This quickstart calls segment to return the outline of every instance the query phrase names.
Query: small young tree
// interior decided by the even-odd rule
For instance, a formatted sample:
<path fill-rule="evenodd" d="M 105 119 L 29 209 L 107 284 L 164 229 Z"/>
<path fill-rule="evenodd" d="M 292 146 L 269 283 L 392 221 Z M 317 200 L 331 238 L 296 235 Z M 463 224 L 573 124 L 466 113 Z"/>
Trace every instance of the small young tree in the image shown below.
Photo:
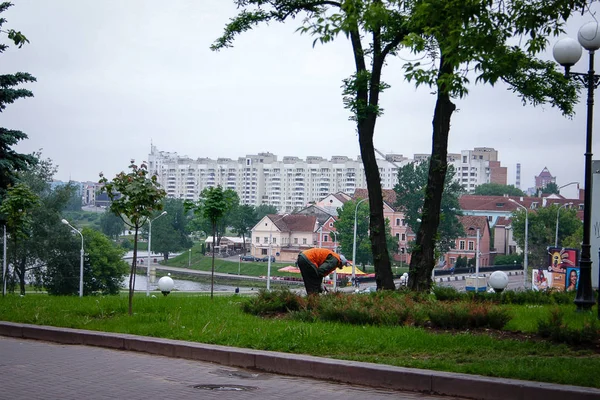
<path fill-rule="evenodd" d="M 162 199 L 166 196 L 166 192 L 160 188 L 155 175 L 149 177 L 147 166 L 144 162 L 139 167 L 132 159 L 129 169 L 130 173 L 120 172 L 111 182 L 100 172 L 100 182 L 103 186 L 101 191 L 106 192 L 111 201 L 110 211 L 121 217 L 124 223 L 134 231 L 134 239 L 133 258 L 130 271 L 129 288 L 129 315 L 132 315 L 132 306 L 135 283 L 137 260 L 137 251 L 139 230 L 147 221 L 156 210 L 162 210 Z"/>
<path fill-rule="evenodd" d="M 232 189 L 223 190 L 221 186 L 205 188 L 201 194 L 199 201 L 196 203 L 186 203 L 187 209 L 193 209 L 195 214 L 199 214 L 205 219 L 210 221 L 213 241 L 212 246 L 213 250 L 212 254 L 211 273 L 211 299 L 213 298 L 214 284 L 214 276 L 215 254 L 214 249 L 217 243 L 216 239 L 217 227 L 226 214 L 235 207 L 239 199 L 236 193 Z"/>

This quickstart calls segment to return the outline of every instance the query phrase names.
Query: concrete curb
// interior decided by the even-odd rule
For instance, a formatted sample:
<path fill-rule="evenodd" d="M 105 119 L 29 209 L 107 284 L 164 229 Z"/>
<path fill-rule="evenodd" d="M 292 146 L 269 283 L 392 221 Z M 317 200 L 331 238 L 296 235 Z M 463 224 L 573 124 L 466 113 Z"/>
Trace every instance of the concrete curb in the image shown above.
<path fill-rule="evenodd" d="M 271 373 L 327 380 L 373 387 L 486 400 L 557 400 L 574 399 L 583 400 L 600 398 L 600 390 L 592 388 L 515 380 L 390 366 L 268 351 L 263 351 L 125 334 L 111 333 L 6 322 L 0 321 L 0 335 L 16 338 L 42 340 L 56 343 L 95 346 L 123 350 L 142 352 L 157 355 L 209 362 L 235 367 L 253 369 Z"/>

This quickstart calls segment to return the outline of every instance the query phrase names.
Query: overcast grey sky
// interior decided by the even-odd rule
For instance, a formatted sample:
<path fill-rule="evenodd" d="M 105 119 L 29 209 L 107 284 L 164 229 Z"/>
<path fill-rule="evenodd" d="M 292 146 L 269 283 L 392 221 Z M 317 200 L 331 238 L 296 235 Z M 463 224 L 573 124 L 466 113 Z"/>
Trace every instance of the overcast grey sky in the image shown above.
<path fill-rule="evenodd" d="M 57 180 L 96 181 L 101 170 L 110 178 L 127 167 L 130 159 L 147 160 L 151 141 L 160 149 L 194 157 L 237 157 L 268 151 L 280 156 L 345 155 L 354 158 L 360 153 L 355 128 L 342 104 L 341 83 L 353 70 L 351 47 L 344 37 L 331 44 L 312 46 L 313 38 L 295 32 L 299 21 L 259 27 L 238 37 L 234 48 L 213 53 L 209 48 L 229 19 L 237 13 L 232 0 L 172 0 L 168 2 L 152 0 L 13 0 L 14 6 L 2 15 L 9 20 L 3 28 L 21 30 L 32 42 L 21 49 L 12 48 L 0 56 L 0 73 L 29 72 L 39 80 L 28 86 L 36 97 L 19 100 L 2 114 L 2 126 L 23 131 L 30 137 L 16 148 L 23 153 L 39 150 L 59 166 Z M 546 165 L 560 186 L 576 180 L 583 184 L 586 116 L 584 94 L 573 119 L 568 119 L 549 106 L 538 107 L 526 106 L 505 87 L 472 86 L 468 98 L 456 101 L 459 110 L 453 115 L 449 152 L 486 146 L 498 149 L 501 163 L 508 168 L 508 184 L 515 184 L 516 163 L 522 163 L 522 188 L 534 186 L 534 178 Z M 427 88 L 416 89 L 403 79 L 400 59 L 390 60 L 382 79 L 393 86 L 382 95 L 381 103 L 386 112 L 376 125 L 375 147 L 385 153 L 392 152 L 411 157 L 415 153 L 430 153 L 432 116 L 435 98 Z M 588 15 L 570 20 L 568 34 L 575 38 L 579 27 L 593 18 Z M 587 71 L 587 53 L 573 70 Z M 599 134 L 595 136 L 596 159 L 600 159 Z M 562 195 L 575 195 L 575 187 L 564 188 Z"/>

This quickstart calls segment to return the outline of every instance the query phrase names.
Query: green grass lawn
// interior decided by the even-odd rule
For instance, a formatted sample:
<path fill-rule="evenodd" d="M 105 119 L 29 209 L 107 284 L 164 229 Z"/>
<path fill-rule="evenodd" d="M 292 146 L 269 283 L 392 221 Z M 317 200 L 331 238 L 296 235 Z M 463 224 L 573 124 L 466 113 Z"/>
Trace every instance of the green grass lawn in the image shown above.
<path fill-rule="evenodd" d="M 240 302 L 247 301 L 243 296 L 229 296 L 209 297 L 181 294 L 153 298 L 137 294 L 134 299 L 134 316 L 127 315 L 127 296 L 96 297 L 53 297 L 41 294 L 22 297 L 10 295 L 0 299 L 0 319 L 8 321 L 134 334 L 264 350 L 270 350 L 417 368 L 594 387 L 600 387 L 600 357 L 593 348 L 575 348 L 521 335 L 517 339 L 503 338 L 483 332 L 435 332 L 423 328 L 362 326 L 325 322 L 303 322 L 282 318 L 263 318 L 243 313 L 240 308 Z M 549 315 L 554 306 L 510 306 L 515 316 L 506 328 L 526 332 L 535 332 L 536 321 Z M 562 306 L 566 320 L 582 324 L 586 318 L 595 318 L 595 313 L 576 313 L 573 306 Z"/>

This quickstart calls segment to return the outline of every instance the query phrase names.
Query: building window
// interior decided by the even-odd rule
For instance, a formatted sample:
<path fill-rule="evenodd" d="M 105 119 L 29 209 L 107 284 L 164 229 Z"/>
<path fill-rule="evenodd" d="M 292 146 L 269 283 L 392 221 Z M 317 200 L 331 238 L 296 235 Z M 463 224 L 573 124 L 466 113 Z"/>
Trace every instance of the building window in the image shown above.
<path fill-rule="evenodd" d="M 276 241 L 276 239 L 274 236 L 272 239 L 272 243 L 274 244 L 278 243 Z"/>
<path fill-rule="evenodd" d="M 399 242 L 400 238 L 400 234 L 398 233 L 396 233 L 396 238 Z"/>
<path fill-rule="evenodd" d="M 264 244 L 268 244 L 268 237 L 264 237 Z"/>
<path fill-rule="evenodd" d="M 328 235 L 324 235 L 323 237 L 323 241 L 326 242 L 330 241 L 329 240 L 329 239 Z"/>
<path fill-rule="evenodd" d="M 460 241 L 459 242 L 459 249 L 461 250 L 465 250 L 465 242 L 466 241 L 462 240 Z"/>
<path fill-rule="evenodd" d="M 468 244 L 468 250 L 473 251 L 474 249 L 474 243 L 473 241 L 469 241 Z"/>
<path fill-rule="evenodd" d="M 401 234 L 401 239 L 403 242 L 406 241 L 406 234 L 404 233 Z"/>
<path fill-rule="evenodd" d="M 294 238 L 294 244 L 296 244 L 297 246 L 298 242 L 298 238 Z"/>
<path fill-rule="evenodd" d="M 449 260 L 450 265 L 453 266 L 456 262 L 456 258 L 452 257 L 450 257 Z"/>
<path fill-rule="evenodd" d="M 307 239 L 305 238 L 302 239 L 303 243 L 301 244 L 306 245 L 307 243 Z"/>
<path fill-rule="evenodd" d="M 398 218 L 396 220 L 396 226 L 400 226 L 401 222 L 401 220 L 402 219 Z"/>
<path fill-rule="evenodd" d="M 329 225 L 329 227 L 333 227 L 333 222 L 330 222 Z"/>
<path fill-rule="evenodd" d="M 260 241 L 260 237 L 256 237 L 256 243 L 258 243 L 259 245 Z"/>

